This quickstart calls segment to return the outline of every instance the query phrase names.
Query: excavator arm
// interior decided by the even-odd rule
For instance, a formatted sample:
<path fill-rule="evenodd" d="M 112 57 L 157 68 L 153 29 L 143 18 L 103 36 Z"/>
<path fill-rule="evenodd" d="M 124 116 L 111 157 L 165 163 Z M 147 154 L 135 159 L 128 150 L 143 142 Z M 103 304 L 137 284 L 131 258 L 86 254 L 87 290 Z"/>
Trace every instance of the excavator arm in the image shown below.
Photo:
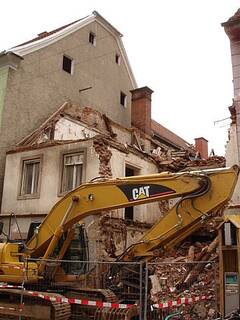
<path fill-rule="evenodd" d="M 167 214 L 160 219 L 143 237 L 139 242 L 132 245 L 125 251 L 119 259 L 122 261 L 131 261 L 136 258 L 152 256 L 154 249 L 160 247 L 164 250 L 169 250 L 179 243 L 188 236 L 200 228 L 208 223 L 208 219 L 212 216 L 211 214 L 224 207 L 225 204 L 229 201 L 234 190 L 238 175 L 238 167 L 233 167 L 229 169 L 219 169 L 202 172 L 196 172 L 195 174 L 205 175 L 205 182 L 202 188 L 196 192 L 183 197 L 169 210 Z"/>
<path fill-rule="evenodd" d="M 239 170 L 237 166 L 231 168 L 177 173 L 163 173 L 145 176 L 137 176 L 110 180 L 103 182 L 88 183 L 82 185 L 68 194 L 55 205 L 42 223 L 36 235 L 26 244 L 31 257 L 42 257 L 46 259 L 50 258 L 63 233 L 71 229 L 73 225 L 88 216 L 98 214 L 102 211 L 120 208 L 173 198 L 181 198 L 166 216 L 165 216 L 148 231 L 140 242 L 129 248 L 121 258 L 125 261 L 131 260 L 135 257 L 148 255 L 153 249 L 160 246 L 172 246 L 201 226 L 201 224 L 210 212 L 222 206 L 230 199 L 236 183 Z"/>

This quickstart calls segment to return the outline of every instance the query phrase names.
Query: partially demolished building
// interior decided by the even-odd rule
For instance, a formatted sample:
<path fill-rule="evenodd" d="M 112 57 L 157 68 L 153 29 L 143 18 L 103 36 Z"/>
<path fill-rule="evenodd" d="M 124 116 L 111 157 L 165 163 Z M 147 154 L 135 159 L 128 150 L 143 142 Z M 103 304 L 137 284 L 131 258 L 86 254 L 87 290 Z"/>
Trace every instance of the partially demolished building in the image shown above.
<path fill-rule="evenodd" d="M 55 203 L 68 192 L 82 183 L 103 178 L 148 174 L 167 170 L 175 172 L 198 165 L 206 166 L 207 142 L 204 138 L 195 139 L 198 150 L 178 136 L 151 118 L 151 96 L 153 91 L 149 87 L 138 88 L 121 40 L 121 34 L 108 22 L 95 11 L 92 15 L 50 32 L 43 32 L 34 39 L 0 54 L 1 95 L 0 100 L 1 117 L 0 160 L 0 169 L 1 181 L 4 177 L 1 213 L 1 219 L 6 222 L 6 229 L 11 230 L 11 238 L 19 238 L 19 228 L 22 238 L 26 237 L 30 221 L 41 221 Z M 171 202 L 161 202 L 132 208 L 120 209 L 113 212 L 102 212 L 100 217 L 88 219 L 84 221 L 89 237 L 91 259 L 116 257 L 128 246 L 135 241 L 171 206 Z M 213 159 L 213 165 L 224 166 L 224 159 Z M 18 227 L 14 220 L 8 220 L 13 211 L 18 221 Z M 4 172 L 5 155 L 7 152 L 6 163 Z"/>

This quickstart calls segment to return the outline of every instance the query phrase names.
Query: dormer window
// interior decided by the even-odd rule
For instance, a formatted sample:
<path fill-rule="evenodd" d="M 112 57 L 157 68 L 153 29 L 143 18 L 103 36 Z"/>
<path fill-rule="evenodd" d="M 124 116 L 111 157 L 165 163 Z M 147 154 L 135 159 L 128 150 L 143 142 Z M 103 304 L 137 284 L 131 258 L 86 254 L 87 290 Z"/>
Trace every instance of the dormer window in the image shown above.
<path fill-rule="evenodd" d="M 92 32 L 90 32 L 89 35 L 89 43 L 90 43 L 94 46 L 96 46 L 96 35 Z"/>
<path fill-rule="evenodd" d="M 70 74 L 73 74 L 73 59 L 70 58 L 64 55 L 63 58 L 63 60 L 62 69 L 66 72 Z"/>

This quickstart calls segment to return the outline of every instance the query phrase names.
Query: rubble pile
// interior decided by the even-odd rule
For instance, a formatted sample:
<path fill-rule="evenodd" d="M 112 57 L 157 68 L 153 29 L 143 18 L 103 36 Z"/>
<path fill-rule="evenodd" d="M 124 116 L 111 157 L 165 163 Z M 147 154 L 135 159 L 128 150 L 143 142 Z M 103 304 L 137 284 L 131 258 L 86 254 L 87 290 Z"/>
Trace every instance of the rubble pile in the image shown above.
<path fill-rule="evenodd" d="M 170 151 L 172 150 L 163 151 L 159 148 L 152 150 L 152 156 L 157 163 L 160 171 L 164 171 L 177 172 L 186 170 L 193 170 L 197 168 L 216 168 L 225 167 L 226 162 L 224 157 L 220 156 L 212 156 L 207 159 L 203 159 L 199 158 L 197 154 L 194 156 L 190 154 L 188 150 L 178 151 Z"/>
<path fill-rule="evenodd" d="M 123 219 L 114 217 L 114 211 L 102 211 L 101 214 L 102 215 L 99 221 L 100 236 L 100 240 L 102 244 L 102 248 L 107 254 L 106 259 L 109 260 L 109 258 L 115 258 L 127 249 L 127 233 L 129 229 L 129 237 L 134 236 L 141 237 L 153 224 L 143 222 Z"/>
<path fill-rule="evenodd" d="M 205 167 L 216 168 L 225 167 L 226 165 L 226 161 L 225 157 L 221 156 L 212 156 L 205 160 L 201 159 L 193 159 L 188 161 L 186 167 Z"/>
<path fill-rule="evenodd" d="M 99 220 L 99 225 L 101 234 L 101 238 L 104 246 L 104 249 L 110 258 L 116 258 L 119 243 L 122 243 L 125 249 L 126 244 L 127 232 L 127 228 L 125 223 L 123 219 L 117 219 L 112 218 L 109 216 L 110 212 L 102 212 L 102 215 L 103 214 Z"/>
<path fill-rule="evenodd" d="M 162 216 L 164 216 L 169 210 L 169 202 L 166 200 L 160 200 L 159 202 L 158 200 L 158 205 L 161 217 Z"/>
<path fill-rule="evenodd" d="M 216 286 L 218 259 L 216 251 L 218 241 L 217 237 L 210 243 L 202 242 L 197 242 L 193 243 L 189 242 L 185 242 L 172 252 L 168 252 L 156 258 L 150 269 L 150 278 L 152 286 L 150 299 L 153 304 L 156 304 L 170 300 L 175 301 L 181 298 L 186 298 L 203 296 L 207 296 L 209 299 L 205 301 L 188 305 L 184 305 L 180 307 L 184 315 L 184 319 L 213 319 L 214 315 L 216 315 Z M 168 310 L 168 312 L 172 311 L 175 310 Z"/>

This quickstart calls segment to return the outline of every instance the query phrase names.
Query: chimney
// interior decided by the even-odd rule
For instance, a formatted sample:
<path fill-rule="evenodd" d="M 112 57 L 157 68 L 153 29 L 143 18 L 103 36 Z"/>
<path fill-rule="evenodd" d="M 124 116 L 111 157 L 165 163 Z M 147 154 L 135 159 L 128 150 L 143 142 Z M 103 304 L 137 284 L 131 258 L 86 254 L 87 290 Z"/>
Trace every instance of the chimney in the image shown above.
<path fill-rule="evenodd" d="M 204 139 L 206 138 L 200 137 L 199 138 L 195 138 L 195 147 L 198 152 L 199 152 L 201 159 L 206 159 L 204 160 L 208 159 L 208 140 Z"/>
<path fill-rule="evenodd" d="M 130 91 L 132 95 L 131 117 L 131 119 L 132 125 L 138 128 L 144 132 L 148 134 L 151 134 L 151 96 L 153 92 L 149 87 L 145 86 L 145 87 L 135 89 Z"/>

